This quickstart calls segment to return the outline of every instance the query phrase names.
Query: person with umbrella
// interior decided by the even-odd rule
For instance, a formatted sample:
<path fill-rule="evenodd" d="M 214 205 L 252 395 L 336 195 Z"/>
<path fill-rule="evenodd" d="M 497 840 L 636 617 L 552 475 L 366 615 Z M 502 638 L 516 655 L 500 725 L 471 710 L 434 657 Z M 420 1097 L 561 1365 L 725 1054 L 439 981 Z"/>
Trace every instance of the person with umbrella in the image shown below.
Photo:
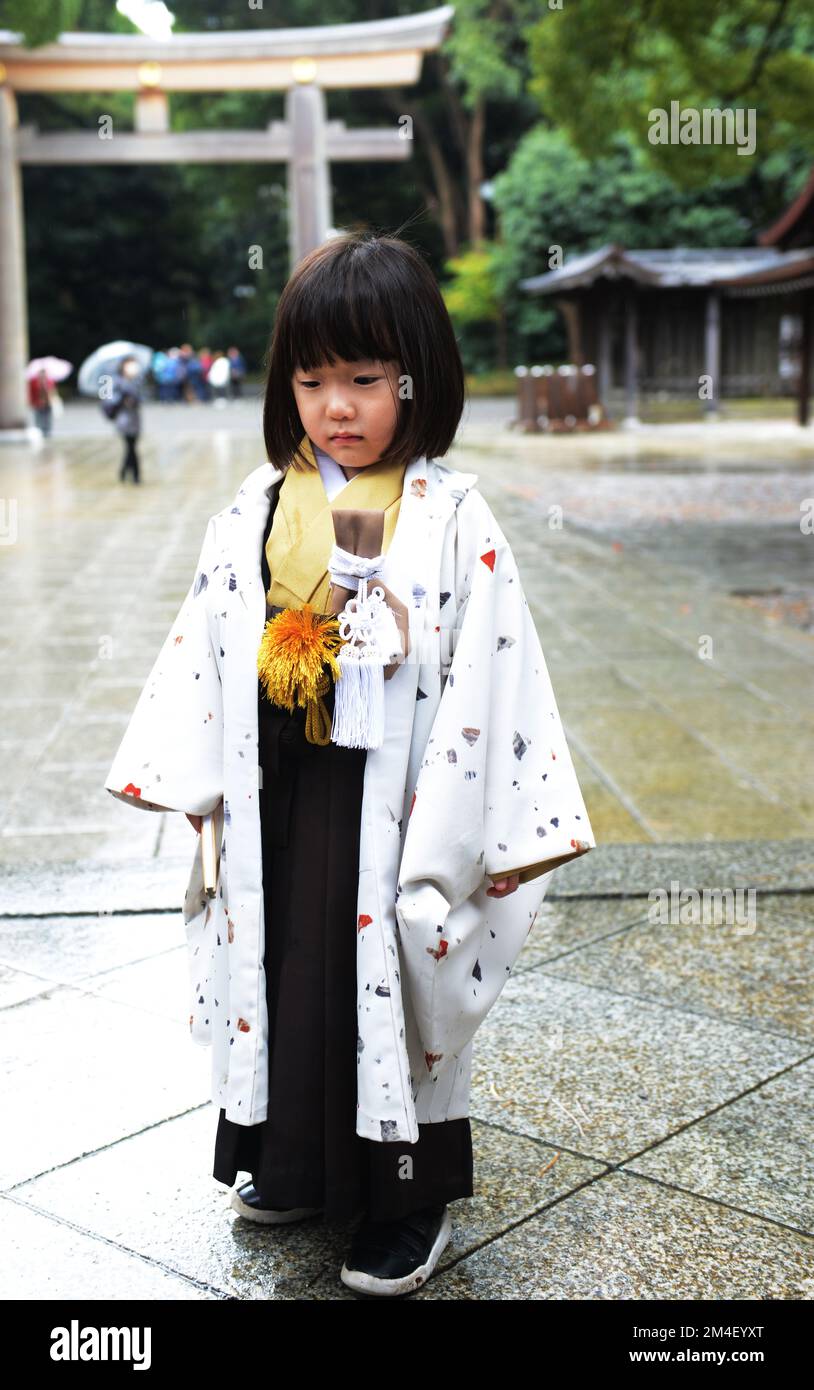
<path fill-rule="evenodd" d="M 134 484 L 140 482 L 138 454 L 135 445 L 141 430 L 141 420 L 140 409 L 142 397 L 139 362 L 134 356 L 127 356 L 121 361 L 118 373 L 113 377 L 111 404 L 116 429 L 125 441 L 125 449 L 119 475 L 120 481 L 125 482 L 128 472 L 132 472 Z"/>
<path fill-rule="evenodd" d="M 30 377 L 28 381 L 28 389 L 29 403 L 33 409 L 36 424 L 46 438 L 51 435 L 53 414 L 51 397 L 55 386 L 44 369 L 40 369 L 36 376 Z"/>
<path fill-rule="evenodd" d="M 50 356 L 31 360 L 26 370 L 29 404 L 33 409 L 36 424 L 46 438 L 51 435 L 55 400 L 61 405 L 55 383 L 66 378 L 73 369 L 72 364 L 63 359 Z"/>
<path fill-rule="evenodd" d="M 135 449 L 135 441 L 141 430 L 140 411 L 143 375 L 148 371 L 154 357 L 153 347 L 120 339 L 103 344 L 83 361 L 78 372 L 78 385 L 81 393 L 96 398 L 105 417 L 115 420 L 117 430 L 127 443 L 119 479 L 124 481 L 127 472 L 132 471 L 135 481 L 139 482 L 139 464 Z"/>

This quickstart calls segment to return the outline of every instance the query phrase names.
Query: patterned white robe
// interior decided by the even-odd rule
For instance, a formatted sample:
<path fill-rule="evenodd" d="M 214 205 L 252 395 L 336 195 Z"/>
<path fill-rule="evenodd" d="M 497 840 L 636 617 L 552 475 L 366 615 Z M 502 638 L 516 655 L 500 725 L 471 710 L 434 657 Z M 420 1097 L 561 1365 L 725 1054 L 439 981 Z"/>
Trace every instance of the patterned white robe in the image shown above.
<path fill-rule="evenodd" d="M 381 748 L 367 751 L 362 806 L 357 913 L 358 1097 L 356 1132 L 369 1140 L 416 1142 L 419 1125 L 469 1115 L 472 1039 L 513 969 L 556 866 L 596 846 L 559 716 L 541 647 L 508 541 L 471 475 L 419 457 L 407 466 L 396 529 L 387 552 L 381 580 L 409 607 L 410 656 L 385 684 L 385 739 Z M 211 904 L 203 893 L 200 840 L 196 846 L 184 908 L 190 967 L 192 1038 L 212 1049 L 212 1100 L 234 1123 L 256 1124 L 267 1116 L 268 1031 L 264 969 L 264 893 L 258 796 L 257 654 L 266 618 L 260 551 L 272 494 L 283 475 L 268 462 L 246 477 L 233 502 L 210 519 L 193 582 L 140 697 L 104 785 L 113 795 L 141 809 L 223 814 L 219 893 Z M 520 887 L 504 899 L 487 896 L 490 880 L 520 872 Z"/>

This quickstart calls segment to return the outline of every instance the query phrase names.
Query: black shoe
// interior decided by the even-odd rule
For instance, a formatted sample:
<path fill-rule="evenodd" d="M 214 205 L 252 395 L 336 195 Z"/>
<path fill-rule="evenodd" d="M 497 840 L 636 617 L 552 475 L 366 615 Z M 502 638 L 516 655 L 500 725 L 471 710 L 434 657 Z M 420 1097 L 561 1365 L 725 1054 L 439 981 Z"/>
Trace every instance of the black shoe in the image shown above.
<path fill-rule="evenodd" d="M 395 1296 L 416 1290 L 430 1277 L 451 1235 L 452 1225 L 447 1206 L 438 1204 L 390 1221 L 373 1221 L 365 1219 L 353 1237 L 351 1249 L 340 1273 L 341 1282 L 359 1293 L 381 1296 Z"/>
<path fill-rule="evenodd" d="M 230 1206 L 242 1216 L 261 1224 L 283 1224 L 296 1221 L 319 1212 L 321 1208 L 302 1207 L 287 1209 L 279 1209 L 262 1206 L 257 1191 L 252 1182 L 248 1182 L 232 1191 Z"/>

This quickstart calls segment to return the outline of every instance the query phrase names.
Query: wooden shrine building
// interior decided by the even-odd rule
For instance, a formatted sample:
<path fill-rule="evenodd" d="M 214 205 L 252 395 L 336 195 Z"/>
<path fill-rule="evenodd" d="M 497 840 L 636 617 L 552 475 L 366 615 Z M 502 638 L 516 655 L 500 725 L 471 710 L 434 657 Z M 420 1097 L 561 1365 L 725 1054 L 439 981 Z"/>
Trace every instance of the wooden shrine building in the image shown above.
<path fill-rule="evenodd" d="M 721 399 L 748 396 L 792 395 L 796 398 L 798 422 L 808 424 L 814 309 L 814 173 L 806 188 L 779 220 L 761 235 L 758 246 L 744 248 L 635 250 L 612 244 L 567 260 L 561 267 L 519 283 L 527 293 L 553 295 L 567 328 L 569 360 L 575 364 L 594 363 L 597 370 L 599 399 L 607 405 L 621 388 L 626 420 L 636 422 L 641 392 L 696 397 L 707 413 L 716 413 Z"/>

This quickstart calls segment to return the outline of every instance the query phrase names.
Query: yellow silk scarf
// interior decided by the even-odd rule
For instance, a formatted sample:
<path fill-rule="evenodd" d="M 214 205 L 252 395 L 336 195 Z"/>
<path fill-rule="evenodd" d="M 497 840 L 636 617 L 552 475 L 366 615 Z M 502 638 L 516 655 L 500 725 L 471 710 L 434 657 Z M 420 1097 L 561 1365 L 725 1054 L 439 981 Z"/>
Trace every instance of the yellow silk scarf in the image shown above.
<path fill-rule="evenodd" d="M 323 698 L 340 672 L 342 657 L 336 616 L 356 593 L 356 581 L 343 572 L 333 584 L 329 566 L 335 544 L 350 556 L 370 559 L 386 553 L 398 520 L 406 465 L 374 464 L 356 473 L 330 502 L 307 434 L 299 447 L 309 466 L 303 470 L 288 469 L 282 481 L 265 549 L 271 581 L 267 593 L 267 623 L 258 658 L 258 669 L 267 697 L 293 711 L 295 702 L 306 707 L 305 737 L 312 743 L 327 744 L 331 737 L 331 717 Z M 353 662 L 343 681 L 337 738 L 348 746 L 360 746 L 360 737 L 381 737 L 381 688 Z M 405 604 L 381 585 L 401 636 L 405 655 L 409 647 L 408 616 Z M 387 680 L 399 666 L 395 659 L 379 673 Z M 342 588 L 341 579 L 351 580 L 353 588 Z"/>
<path fill-rule="evenodd" d="M 300 608 L 307 602 L 319 613 L 330 612 L 328 563 L 335 540 L 333 512 L 345 510 L 371 510 L 383 513 L 383 537 L 380 553 L 386 554 L 397 524 L 406 465 L 372 464 L 353 476 L 332 500 L 328 499 L 310 439 L 306 435 L 299 449 L 311 465 L 304 472 L 289 467 L 282 482 L 266 546 L 266 554 L 271 580 L 267 595 L 268 604 L 284 608 Z"/>

